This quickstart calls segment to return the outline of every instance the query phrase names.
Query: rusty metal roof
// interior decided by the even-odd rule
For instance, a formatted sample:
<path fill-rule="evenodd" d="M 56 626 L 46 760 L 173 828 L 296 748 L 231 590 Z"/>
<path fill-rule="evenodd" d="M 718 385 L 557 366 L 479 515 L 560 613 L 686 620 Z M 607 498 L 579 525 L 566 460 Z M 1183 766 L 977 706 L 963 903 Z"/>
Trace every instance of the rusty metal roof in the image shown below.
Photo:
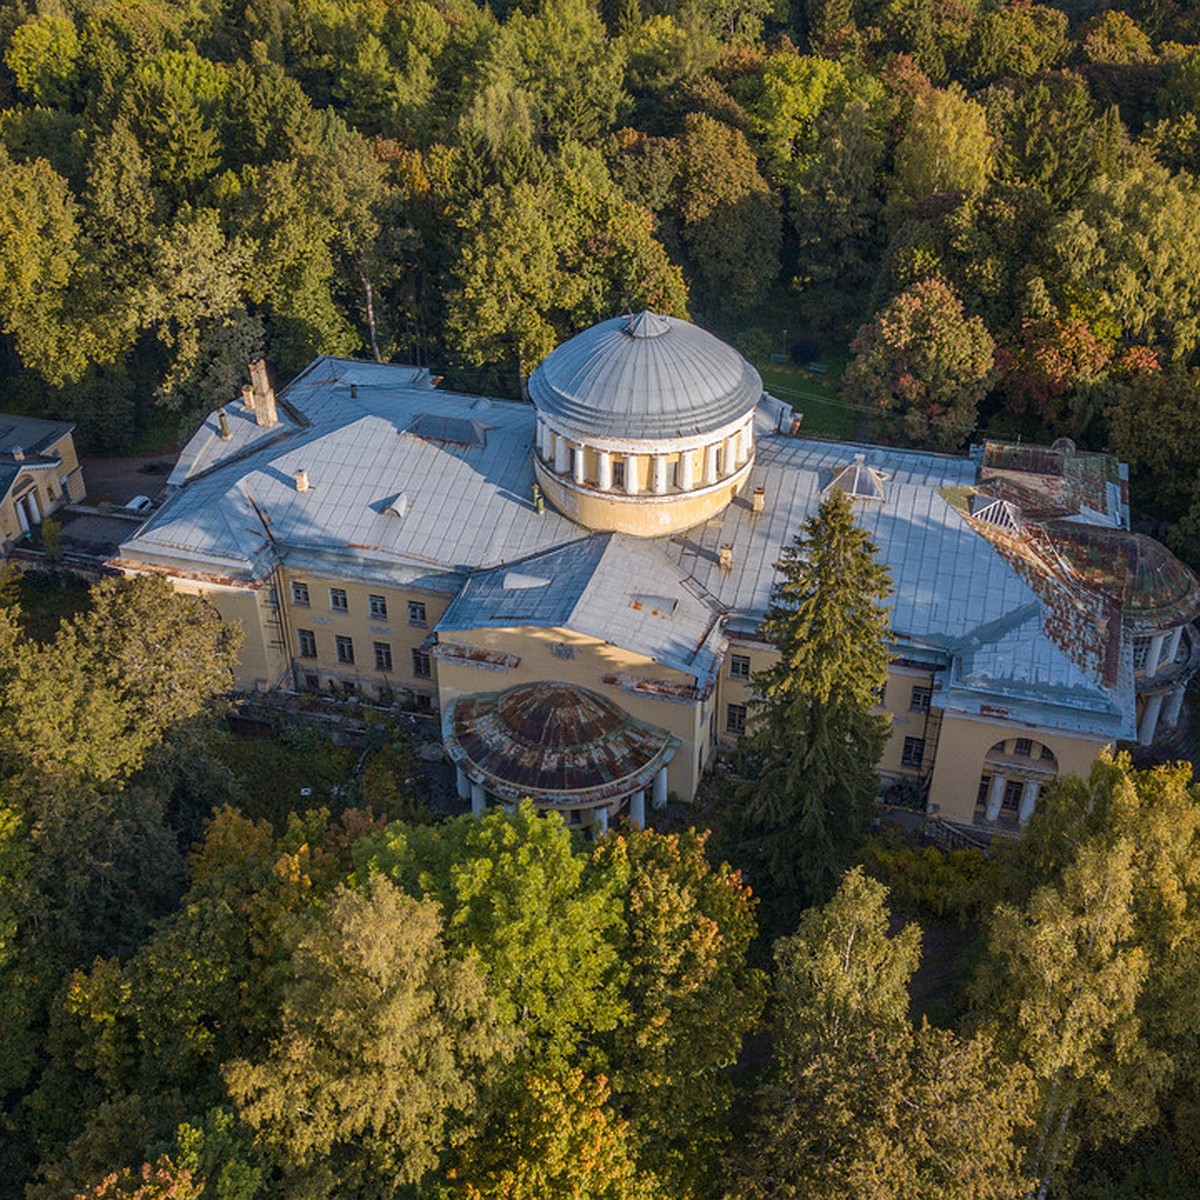
<path fill-rule="evenodd" d="M 1144 535 L 1125 530 L 1055 519 L 1044 524 L 1047 535 L 1079 580 L 1120 605 L 1122 614 L 1135 631 L 1172 628 L 1193 620 L 1200 614 L 1200 579 L 1159 542 Z"/>
<path fill-rule="evenodd" d="M 499 797 L 512 803 L 528 796 L 538 802 L 587 806 L 618 798 L 649 786 L 658 770 L 671 758 L 680 742 L 669 733 L 634 718 L 612 701 L 586 689 L 564 683 L 539 683 L 518 686 L 503 692 L 462 697 L 449 707 L 443 718 L 443 737 L 450 759 Z"/>

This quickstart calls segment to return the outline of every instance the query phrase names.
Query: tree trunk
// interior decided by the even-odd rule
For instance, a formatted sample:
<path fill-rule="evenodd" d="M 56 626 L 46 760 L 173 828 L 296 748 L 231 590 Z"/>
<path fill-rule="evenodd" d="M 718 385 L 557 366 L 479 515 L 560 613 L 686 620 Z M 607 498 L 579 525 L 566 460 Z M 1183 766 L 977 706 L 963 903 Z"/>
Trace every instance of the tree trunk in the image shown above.
<path fill-rule="evenodd" d="M 373 296 L 373 286 L 365 271 L 360 269 L 360 276 L 364 289 L 367 320 L 371 347 L 374 359 L 378 363 L 383 362 L 377 339 L 377 327 L 374 309 Z"/>

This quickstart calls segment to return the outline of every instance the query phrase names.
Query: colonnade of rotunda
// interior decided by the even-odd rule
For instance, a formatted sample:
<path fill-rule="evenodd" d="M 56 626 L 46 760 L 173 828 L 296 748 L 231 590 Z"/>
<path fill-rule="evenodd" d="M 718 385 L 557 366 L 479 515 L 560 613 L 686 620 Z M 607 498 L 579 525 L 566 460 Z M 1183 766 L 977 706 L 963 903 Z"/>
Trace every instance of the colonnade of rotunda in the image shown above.
<path fill-rule="evenodd" d="M 697 525 L 723 509 L 746 482 L 754 462 L 754 417 L 762 393 L 761 378 L 737 351 L 686 321 L 645 312 L 600 323 L 564 344 L 549 355 L 530 378 L 530 394 L 538 413 L 534 466 L 538 484 L 556 509 L 590 529 L 619 531 L 639 536 L 661 536 Z"/>

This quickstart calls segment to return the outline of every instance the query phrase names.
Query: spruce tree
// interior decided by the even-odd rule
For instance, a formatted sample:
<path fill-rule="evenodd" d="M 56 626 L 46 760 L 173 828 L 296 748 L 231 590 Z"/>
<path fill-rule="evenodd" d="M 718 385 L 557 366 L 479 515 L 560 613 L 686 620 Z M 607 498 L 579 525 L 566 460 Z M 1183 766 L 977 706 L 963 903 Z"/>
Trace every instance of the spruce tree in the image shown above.
<path fill-rule="evenodd" d="M 810 901 L 828 899 L 864 835 L 879 784 L 875 770 L 887 737 L 887 719 L 871 712 L 887 677 L 890 640 L 887 599 L 891 586 L 890 573 L 876 558 L 876 547 L 855 521 L 849 498 L 833 488 L 775 565 L 779 574 L 760 633 L 778 649 L 778 660 L 755 676 L 751 728 L 739 751 L 736 793 L 741 826 L 753 853 L 752 877 L 766 876 L 779 895 Z"/>

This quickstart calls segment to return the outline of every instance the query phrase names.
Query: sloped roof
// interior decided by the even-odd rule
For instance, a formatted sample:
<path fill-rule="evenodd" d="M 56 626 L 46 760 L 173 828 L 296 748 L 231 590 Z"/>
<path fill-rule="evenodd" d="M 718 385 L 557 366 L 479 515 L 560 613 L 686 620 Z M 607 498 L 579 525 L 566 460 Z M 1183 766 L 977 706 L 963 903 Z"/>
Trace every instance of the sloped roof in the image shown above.
<path fill-rule="evenodd" d="M 624 439 L 675 438 L 714 431 L 753 411 L 762 394 L 761 377 L 738 351 L 698 327 L 680 319 L 645 313 L 602 321 L 556 348 L 534 371 L 529 382 L 530 396 L 539 410 L 560 419 L 581 434 Z"/>

